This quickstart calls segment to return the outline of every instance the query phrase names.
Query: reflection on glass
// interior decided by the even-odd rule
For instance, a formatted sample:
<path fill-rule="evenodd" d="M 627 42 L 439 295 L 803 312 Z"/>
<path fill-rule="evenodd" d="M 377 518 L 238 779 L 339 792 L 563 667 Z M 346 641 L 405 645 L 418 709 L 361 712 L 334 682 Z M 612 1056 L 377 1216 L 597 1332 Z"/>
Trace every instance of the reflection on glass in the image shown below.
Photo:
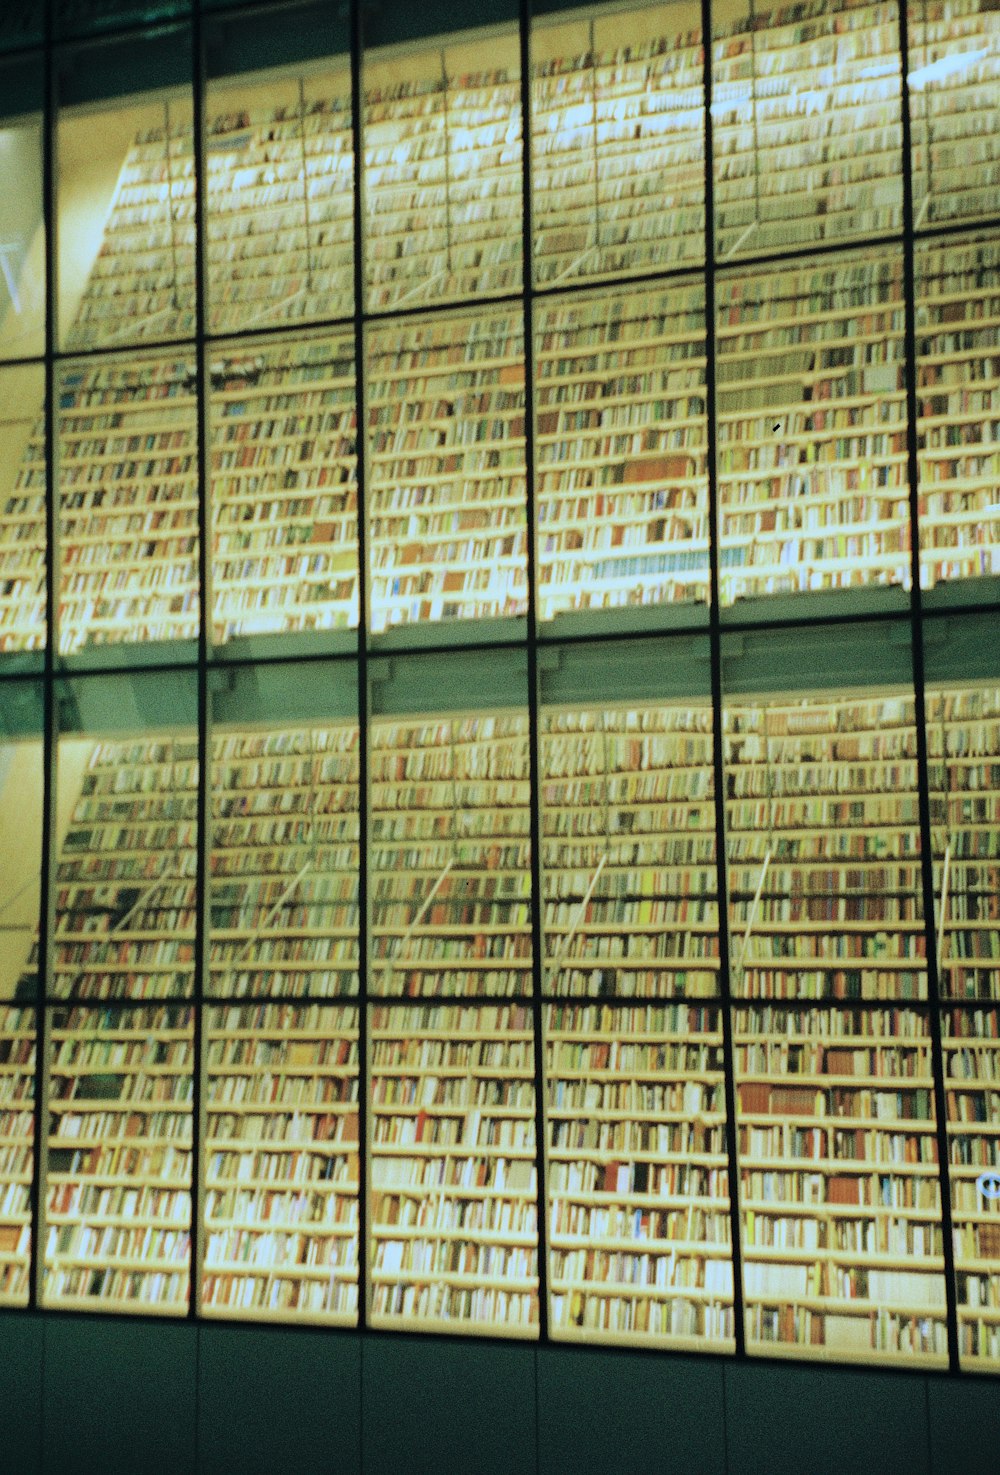
<path fill-rule="evenodd" d="M 626 12 L 605 5 L 588 19 L 535 21 L 532 37 L 533 72 L 532 87 L 534 254 L 536 283 L 640 272 L 704 258 L 704 117 L 701 18 L 699 6 L 682 2 Z"/>
<path fill-rule="evenodd" d="M 377 1327 L 528 1338 L 538 1336 L 538 1299 L 534 1068 L 531 1011 L 525 1005 L 381 1007 L 371 1009 L 371 1323 Z"/>
<path fill-rule="evenodd" d="M 116 30 L 120 27 L 167 20 L 190 12 L 192 0 L 54 0 L 54 30 L 57 37 L 63 37 Z"/>
<path fill-rule="evenodd" d="M 956 687 L 927 694 L 927 729 L 939 978 L 942 996 L 957 999 L 1000 999 L 1000 688 L 994 684 L 972 688 Z"/>
<path fill-rule="evenodd" d="M 371 989 L 378 994 L 436 995 L 527 994 L 532 988 L 530 897 L 529 742 L 527 713 L 499 711 L 461 716 L 442 715 L 372 722 L 370 738 L 370 805 Z"/>
<path fill-rule="evenodd" d="M 213 555 L 213 638 L 221 643 L 239 636 L 356 627 L 359 615 L 356 478 L 357 456 L 353 335 L 283 342 L 247 340 L 218 349 L 210 364 L 210 401 Z"/>
<path fill-rule="evenodd" d="M 1000 241 L 950 241 L 924 245 L 916 252 L 916 297 L 921 576 L 924 588 L 942 581 L 1000 574 L 1000 459 L 995 432 L 1000 411 Z"/>
<path fill-rule="evenodd" d="M 367 304 L 370 310 L 461 296 L 489 295 L 520 288 L 522 276 L 522 164 L 519 42 L 515 27 L 507 27 L 473 43 L 410 50 L 388 49 L 369 52 L 364 63 L 363 133 Z"/>
<path fill-rule="evenodd" d="M 353 157 L 349 68 L 345 59 L 327 71 L 231 85 L 210 84 L 206 101 L 208 322 L 213 331 L 231 331 L 292 320 L 349 316 L 353 308 Z"/>
<path fill-rule="evenodd" d="M 718 282 L 718 459 L 721 546 L 720 579 L 722 604 L 755 595 L 909 582 L 910 555 L 905 422 L 903 273 L 900 254 L 893 252 L 878 258 L 828 259 L 765 271 L 751 278 L 726 274 Z"/>
<path fill-rule="evenodd" d="M 541 779 L 546 992 L 571 995 L 645 997 L 708 996 L 718 988 L 718 923 L 711 707 L 706 704 L 541 710 Z"/>
<path fill-rule="evenodd" d="M 715 163 L 716 252 L 721 258 L 840 238 L 888 233 L 902 226 L 900 59 L 897 4 L 851 0 L 807 0 L 807 4 L 772 4 L 761 10 L 745 0 L 717 0 L 713 7 L 713 139 Z"/>
<path fill-rule="evenodd" d="M 45 306 L 45 225 L 43 216 L 42 69 L 39 61 L 19 58 L 0 65 L 0 295 L 0 358 L 25 358 L 44 352 Z M 0 52 L 4 45 L 4 25 L 10 11 L 5 4 L 0 21 Z"/>
<path fill-rule="evenodd" d="M 947 1361 L 940 1191 L 928 1018 L 912 1009 L 788 1008 L 769 1005 L 736 1010 L 734 1021 L 746 1338 L 749 1350 L 767 1355 L 943 1366 Z"/>
<path fill-rule="evenodd" d="M 192 994 L 194 967 L 197 788 L 197 744 L 194 728 L 194 678 L 139 677 L 60 683 L 58 695 L 63 727 L 58 740 L 53 993 L 81 999 L 158 998 Z M 161 726 L 122 732 L 130 710 L 162 716 Z"/>
<path fill-rule="evenodd" d="M 527 609 L 526 568 L 524 344 L 520 313 L 491 313 L 410 320 L 371 329 L 368 336 L 369 536 L 371 547 L 371 627 L 377 633 L 397 624 L 520 615 Z"/>
<path fill-rule="evenodd" d="M 536 310 L 536 471 L 537 481 L 539 617 L 546 620 L 566 611 L 707 599 L 709 566 L 706 461 L 704 288 L 698 283 L 650 293 L 622 293 L 542 301 Z"/>
<path fill-rule="evenodd" d="M 84 48 L 67 58 L 57 136 L 58 290 L 60 347 L 69 351 L 180 337 L 194 331 L 195 252 L 193 132 L 191 99 L 182 92 L 162 95 L 160 100 L 122 106 L 69 106 L 91 68 L 118 64 L 125 72 L 138 66 L 155 74 L 161 60 L 161 43 L 133 43 L 129 48 Z M 169 62 L 191 65 L 185 45 L 171 33 Z"/>
<path fill-rule="evenodd" d="M 44 422 L 45 376 L 41 366 L 0 368 L 0 588 L 0 653 L 43 649 L 46 639 L 45 602 L 46 552 L 46 491 Z"/>
<path fill-rule="evenodd" d="M 195 367 L 189 356 L 118 359 L 94 358 L 58 368 L 57 444 L 60 515 L 59 652 L 74 653 L 89 645 L 159 642 L 196 637 L 199 617 Z"/>
<path fill-rule="evenodd" d="M 46 1307 L 183 1315 L 187 1310 L 190 1252 L 192 1103 L 193 1087 L 193 1012 L 189 1007 L 163 1006 L 133 1009 L 80 1007 L 50 1011 L 50 1073 L 46 1224 L 43 1297 Z"/>
<path fill-rule="evenodd" d="M 721 1023 L 718 1007 L 675 1004 L 627 1007 L 551 1004 L 546 1007 L 546 1042 L 550 1280 L 553 1335 L 562 1340 L 732 1350 L 734 1325 Z"/>
<path fill-rule="evenodd" d="M 1000 16 L 988 0 L 909 0 L 909 81 L 915 226 L 995 215 L 1000 171 L 1000 121 L 996 102 L 1000 89 Z"/>
<path fill-rule="evenodd" d="M 777 999 L 910 999 L 926 997 L 925 946 L 921 884 L 916 732 L 912 697 L 901 691 L 887 691 L 877 696 L 820 696 L 759 702 L 727 701 L 724 715 L 732 977 L 734 994 Z"/>
<path fill-rule="evenodd" d="M 207 1013 L 206 1252 L 202 1288 L 202 1311 L 229 1319 L 310 1321 L 354 1326 L 358 1316 L 358 1008 L 271 1004 L 210 1009 Z"/>

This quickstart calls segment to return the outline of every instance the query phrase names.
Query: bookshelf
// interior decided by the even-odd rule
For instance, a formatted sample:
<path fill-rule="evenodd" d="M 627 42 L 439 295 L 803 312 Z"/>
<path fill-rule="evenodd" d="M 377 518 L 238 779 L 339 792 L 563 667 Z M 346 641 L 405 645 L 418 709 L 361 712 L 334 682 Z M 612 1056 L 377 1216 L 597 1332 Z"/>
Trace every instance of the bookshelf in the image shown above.
<path fill-rule="evenodd" d="M 683 1002 L 613 1006 L 564 1002 L 545 1005 L 551 1327 L 557 1339 L 722 1350 L 733 1349 L 734 1325 L 721 1025 L 718 1006 Z"/>
<path fill-rule="evenodd" d="M 996 188 L 1000 181 L 1000 151 L 995 124 L 995 97 L 1000 75 L 1000 19 L 987 0 L 911 0 L 909 7 L 910 64 L 909 75 L 915 222 L 918 226 L 995 215 Z"/>
<path fill-rule="evenodd" d="M 917 380 L 919 449 L 918 472 L 922 583 L 926 588 L 944 581 L 1000 574 L 1000 499 L 996 492 L 1000 458 L 990 428 L 1000 406 L 1000 244 L 996 239 L 923 243 L 916 251 Z"/>
<path fill-rule="evenodd" d="M 904 375 L 902 258 L 888 249 L 877 258 L 822 259 L 764 270 L 753 276 L 724 272 L 718 279 L 717 348 L 718 391 L 717 408 L 720 535 L 720 595 L 723 605 L 752 596 L 908 583 L 910 560 Z"/>
<path fill-rule="evenodd" d="M 311 1321 L 353 1326 L 358 1320 L 358 1197 L 360 1176 L 358 1130 L 358 1007 L 269 1002 L 207 1008 L 207 1044 L 205 1226 L 206 1245 L 201 1298 L 202 1312 L 231 1319 Z"/>
<path fill-rule="evenodd" d="M 373 720 L 370 731 L 369 856 L 371 991 L 385 995 L 526 995 L 532 988 L 530 888 L 529 731 L 526 711 Z"/>
<path fill-rule="evenodd" d="M 35 1012 L 33 1008 L 5 1004 L 0 1007 L 0 1306 L 26 1306 L 29 1298 L 29 1266 L 31 1246 L 31 1187 L 33 1176 L 35 1053 Z"/>
<path fill-rule="evenodd" d="M 694 263 L 704 258 L 704 111 L 701 15 L 699 6 L 682 1 L 622 12 L 604 6 L 588 18 L 533 21 L 531 105 L 535 283 L 548 286 L 568 280 L 621 276 Z"/>
<path fill-rule="evenodd" d="M 183 1316 L 187 1308 L 190 1251 L 193 1016 L 190 1006 L 160 1004 L 126 1009 L 110 1007 L 54 1009 L 51 1014 L 48 1111 L 50 1126 L 46 1144 L 47 1194 L 43 1300 L 47 1307 Z"/>
<path fill-rule="evenodd" d="M 526 567 L 524 344 L 520 313 L 490 311 L 409 319 L 369 327 L 366 340 L 368 452 L 367 479 L 372 633 L 380 634 L 398 625 L 454 619 L 475 620 L 523 615 L 527 610 Z"/>
<path fill-rule="evenodd" d="M 704 287 L 698 282 L 655 291 L 620 291 L 540 301 L 535 311 L 535 452 L 538 535 L 538 615 L 543 621 L 571 611 L 672 602 L 707 601 L 709 572 L 706 439 Z"/>
<path fill-rule="evenodd" d="M 45 611 L 46 537 L 45 500 L 45 448 L 38 408 L 45 405 L 44 369 L 35 366 L 0 368 L 0 474 L 3 493 L 0 517 L 0 652 L 7 654 L 44 649 L 46 636 Z"/>
<path fill-rule="evenodd" d="M 371 1324 L 376 1327 L 529 1338 L 538 1336 L 538 1297 L 534 1066 L 531 1010 L 523 1004 L 409 1006 L 374 1005 L 370 1014 L 370 1124 Z"/>
<path fill-rule="evenodd" d="M 491 34 L 487 54 L 481 41 L 415 48 L 380 48 L 365 54 L 363 112 L 366 301 L 370 311 L 450 298 L 493 295 L 520 290 L 521 283 L 522 160 L 520 58 L 517 27 L 502 27 Z"/>
<path fill-rule="evenodd" d="M 925 943 L 922 904 L 914 710 L 911 696 L 887 692 L 879 698 L 831 695 L 770 704 L 730 702 L 725 709 L 726 808 L 733 993 L 750 998 L 903 1000 L 926 998 Z"/>
<path fill-rule="evenodd" d="M 716 250 L 724 258 L 859 236 L 885 234 L 902 229 L 901 130 L 901 85 L 897 5 L 851 0 L 807 0 L 807 4 L 775 4 L 761 10 L 743 0 L 718 0 L 713 7 L 713 142 L 715 162 Z"/>
<path fill-rule="evenodd" d="M 838 1005 L 796 1007 L 762 1004 L 734 1010 L 734 1033 L 744 1293 L 748 1350 L 763 1354 L 936 1366 L 947 1365 L 942 1235 L 929 1023 L 925 1013 L 904 1006 L 864 1009 Z"/>
<path fill-rule="evenodd" d="M 681 704 L 544 710 L 541 719 L 541 804 L 543 925 L 546 959 L 544 986 L 548 994 L 642 998 L 705 997 L 718 993 L 718 918 L 711 706 Z"/>
<path fill-rule="evenodd" d="M 241 637 L 356 628 L 359 616 L 357 532 L 357 430 L 352 333 L 283 340 L 245 340 L 217 349 L 210 361 L 209 417 L 212 520 L 212 634 L 218 645 Z"/>

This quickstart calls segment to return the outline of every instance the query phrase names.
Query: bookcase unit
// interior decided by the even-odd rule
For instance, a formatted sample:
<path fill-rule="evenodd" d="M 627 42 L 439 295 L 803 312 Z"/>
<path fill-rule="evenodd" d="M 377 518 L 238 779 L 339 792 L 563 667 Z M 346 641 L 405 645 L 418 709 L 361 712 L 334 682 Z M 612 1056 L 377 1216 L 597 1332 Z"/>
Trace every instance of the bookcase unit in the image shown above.
<path fill-rule="evenodd" d="M 717 291 L 718 465 L 720 520 L 720 595 L 723 605 L 748 596 L 909 582 L 910 555 L 903 351 L 903 285 L 901 256 L 889 248 L 877 258 L 818 259 L 744 275 L 721 273 Z"/>
<path fill-rule="evenodd" d="M 535 452 L 538 535 L 538 616 L 543 620 L 568 611 L 650 603 L 707 600 L 709 572 L 706 437 L 704 288 L 701 283 L 686 283 L 651 292 L 619 291 L 542 301 L 535 312 Z"/>
<path fill-rule="evenodd" d="M 538 20 L 533 23 L 531 109 L 533 140 L 534 277 L 537 285 L 553 285 L 563 280 L 621 276 L 691 263 L 704 257 L 704 110 L 701 14 L 698 5 L 680 2 L 554 23 Z"/>
<path fill-rule="evenodd" d="M 47 1188 L 44 1305 L 52 1307 L 183 1315 L 187 1308 L 190 1254 L 193 1015 L 188 1006 L 163 1005 L 128 1009 L 75 1007 L 51 1012 L 47 1156 Z"/>
<path fill-rule="evenodd" d="M 0 1306 L 22 1306 L 27 1304 L 31 1230 L 30 1192 L 33 1173 L 35 1058 L 35 1013 L 32 1007 L 3 1006 L 0 1010 Z"/>
<path fill-rule="evenodd" d="M 717 0 L 713 7 L 713 140 L 715 163 L 716 247 L 722 258 L 829 240 L 899 231 L 902 225 L 901 134 L 901 90 L 898 11 L 896 4 L 849 0 L 807 0 L 806 4 L 773 4 L 762 11 L 743 0 Z"/>
<path fill-rule="evenodd" d="M 535 1142 L 535 1092 L 531 1010 L 522 1003 L 504 1004 L 370 1007 L 371 1081 L 371 1322 L 373 1326 L 525 1337 L 538 1335 L 538 1298 Z"/>

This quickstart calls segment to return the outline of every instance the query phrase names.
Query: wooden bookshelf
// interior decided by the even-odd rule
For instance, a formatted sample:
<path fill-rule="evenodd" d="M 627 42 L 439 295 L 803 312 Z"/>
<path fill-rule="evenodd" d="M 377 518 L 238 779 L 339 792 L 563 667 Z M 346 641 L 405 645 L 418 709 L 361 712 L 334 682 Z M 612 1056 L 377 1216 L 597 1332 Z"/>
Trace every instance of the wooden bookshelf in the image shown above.
<path fill-rule="evenodd" d="M 716 250 L 722 258 L 823 241 L 888 233 L 902 229 L 900 48 L 897 5 L 859 0 L 809 0 L 804 4 L 772 4 L 761 10 L 743 0 L 719 0 L 713 8 L 713 140 L 715 164 Z"/>
<path fill-rule="evenodd" d="M 534 1072 L 531 1011 L 524 1005 L 455 1005 L 424 1008 L 373 1006 L 370 1017 L 371 1078 L 370 1123 L 371 1324 L 375 1327 L 443 1330 L 523 1337 L 538 1335 L 538 1306 Z"/>
<path fill-rule="evenodd" d="M 52 1011 L 49 1113 L 44 1303 L 48 1307 L 184 1314 L 187 1308 L 190 1251 L 191 1125 L 193 1073 L 193 1014 L 189 1006 L 159 1006 L 124 1009 L 68 1009 Z"/>
<path fill-rule="evenodd" d="M 1000 496 L 997 492 L 1000 457 L 990 428 L 1000 408 L 1000 242 L 993 240 L 923 244 L 916 252 L 916 296 L 919 459 L 918 465 L 921 577 L 924 588 L 948 580 L 1000 574 Z"/>
<path fill-rule="evenodd" d="M 698 5 L 680 1 L 629 11 L 600 7 L 590 19 L 535 20 L 532 32 L 532 150 L 535 280 L 538 285 L 659 270 L 704 259 L 704 113 L 701 14 Z"/>
<path fill-rule="evenodd" d="M 718 1006 L 680 1003 L 618 1007 L 552 1002 L 545 1007 L 551 1324 L 554 1336 L 667 1346 L 727 1350 L 734 1346 L 733 1295 L 722 1061 L 722 1027 Z"/>
<path fill-rule="evenodd" d="M 402 623 L 524 615 L 527 608 L 526 565 L 524 345 L 520 313 L 486 311 L 415 319 L 370 327 L 365 344 L 368 360 L 368 493 L 372 631 L 377 634 Z"/>
<path fill-rule="evenodd" d="M 769 1354 L 776 1344 L 813 1358 L 947 1365 L 943 1250 L 929 1023 L 925 1014 L 902 1007 L 861 1010 L 842 1006 L 786 1008 L 763 1005 L 735 1010 L 734 1031 L 746 1335 L 749 1350 Z"/>
<path fill-rule="evenodd" d="M 418 996 L 494 994 L 526 995 L 532 988 L 530 896 L 529 734 L 527 713 L 505 713 L 372 722 L 370 737 L 369 887 L 372 991 Z"/>
<path fill-rule="evenodd" d="M 904 374 L 902 258 L 891 250 L 876 258 L 853 257 L 770 269 L 751 277 L 725 273 L 718 280 L 718 469 L 720 516 L 720 593 L 723 604 L 758 595 L 908 583 L 910 563 Z"/>
<path fill-rule="evenodd" d="M 708 599 L 709 572 L 706 437 L 704 288 L 699 282 L 651 292 L 621 291 L 540 301 L 535 312 L 535 453 L 538 532 L 538 616 L 544 620 L 568 611 Z"/>
<path fill-rule="evenodd" d="M 210 1008 L 207 1014 L 205 1256 L 200 1307 L 207 1316 L 252 1315 L 254 1320 L 287 1319 L 354 1325 L 358 1314 L 358 1194 L 359 1188 L 357 1007 L 264 1003 Z"/>
<path fill-rule="evenodd" d="M 24 1306 L 28 1304 L 31 1240 L 31 1186 L 33 1174 L 35 1043 L 35 1013 L 33 1008 L 5 1006 L 0 1010 L 0 1306 Z"/>
<path fill-rule="evenodd" d="M 212 358 L 210 369 L 210 436 L 213 640 L 221 644 L 237 636 L 355 628 L 359 617 L 357 533 L 357 431 L 353 334 L 286 340 L 244 341 Z"/>
<path fill-rule="evenodd" d="M 546 992 L 573 996 L 604 995 L 631 997 L 710 996 L 718 991 L 718 918 L 711 710 L 704 707 L 545 710 L 541 712 L 542 852 Z"/>
<path fill-rule="evenodd" d="M 733 990 L 735 994 L 763 998 L 914 999 L 926 997 L 925 942 L 922 903 L 914 712 L 911 697 L 886 695 L 883 699 L 835 697 L 765 705 L 728 704 L 725 713 L 729 887 Z"/>
<path fill-rule="evenodd" d="M 1000 149 L 995 122 L 995 102 L 1000 76 L 1000 19 L 987 0 L 911 0 L 908 6 L 910 58 L 911 163 L 914 179 L 914 205 L 916 226 L 995 215 L 997 187 L 1000 183 Z"/>

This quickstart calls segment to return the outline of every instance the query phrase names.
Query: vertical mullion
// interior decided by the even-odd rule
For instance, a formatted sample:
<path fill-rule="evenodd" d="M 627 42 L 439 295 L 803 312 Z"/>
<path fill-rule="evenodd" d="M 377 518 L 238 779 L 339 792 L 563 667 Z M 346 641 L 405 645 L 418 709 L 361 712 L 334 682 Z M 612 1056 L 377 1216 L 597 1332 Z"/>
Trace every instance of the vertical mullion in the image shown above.
<path fill-rule="evenodd" d="M 731 986 L 722 701 L 722 636 L 720 620 L 720 567 L 716 416 L 716 354 L 714 168 L 711 104 L 712 100 L 712 37 L 710 0 L 700 0 L 703 37 L 704 197 L 706 370 L 707 472 L 710 580 L 709 612 L 717 893 L 719 937 L 719 1002 L 722 1028 L 731 1247 L 735 1351 L 738 1358 L 745 1355 L 741 1235 Z"/>
<path fill-rule="evenodd" d="M 920 576 L 918 409 L 916 371 L 915 236 L 913 203 L 911 118 L 910 114 L 908 0 L 899 0 L 899 36 L 901 67 L 901 153 L 903 230 L 904 320 L 907 462 L 911 555 L 910 625 L 918 772 L 918 800 L 921 846 L 921 873 L 931 1038 L 946 1302 L 949 1369 L 959 1371 L 958 1318 L 943 1053 L 940 987 L 938 968 L 928 761 L 922 595 Z"/>
<path fill-rule="evenodd" d="M 191 1283 L 187 1315 L 193 1318 L 201 1315 L 205 1235 L 203 1217 L 205 1174 L 204 1152 L 207 1061 L 204 1023 L 205 975 L 209 953 L 208 939 L 209 813 L 208 794 L 211 777 L 208 672 L 211 609 L 208 595 L 210 572 L 208 493 L 207 399 L 205 377 L 205 254 L 207 247 L 204 231 L 204 88 L 205 70 L 200 7 L 193 6 L 191 38 L 193 69 L 192 76 L 195 255 L 195 370 L 197 437 L 199 612 L 197 690 L 197 720 L 198 780 L 196 816 L 196 921 L 194 962 L 191 1178 Z"/>
<path fill-rule="evenodd" d="M 534 348 L 532 258 L 533 235 L 531 184 L 531 0 L 519 0 L 522 158 L 522 295 L 525 390 L 525 452 L 527 616 L 527 666 L 529 737 L 529 806 L 531 887 L 533 1048 L 535 1076 L 535 1145 L 539 1335 L 541 1342 L 549 1341 L 547 1147 L 545 1044 L 544 1036 L 542 892 L 541 869 L 539 686 L 537 621 L 537 593 L 534 418 Z"/>
<path fill-rule="evenodd" d="M 359 611 L 357 649 L 357 697 L 359 805 L 358 848 L 358 1176 L 358 1327 L 367 1329 L 370 1319 L 370 1293 L 368 1217 L 370 1165 L 369 1136 L 369 971 L 370 921 L 368 913 L 369 721 L 367 636 L 370 623 L 370 590 L 367 550 L 368 513 L 366 491 L 367 438 L 364 294 L 364 214 L 362 78 L 363 34 L 362 0 L 350 0 L 350 49 L 352 144 L 354 152 L 353 193 L 353 313 L 355 384 L 356 509 Z"/>

